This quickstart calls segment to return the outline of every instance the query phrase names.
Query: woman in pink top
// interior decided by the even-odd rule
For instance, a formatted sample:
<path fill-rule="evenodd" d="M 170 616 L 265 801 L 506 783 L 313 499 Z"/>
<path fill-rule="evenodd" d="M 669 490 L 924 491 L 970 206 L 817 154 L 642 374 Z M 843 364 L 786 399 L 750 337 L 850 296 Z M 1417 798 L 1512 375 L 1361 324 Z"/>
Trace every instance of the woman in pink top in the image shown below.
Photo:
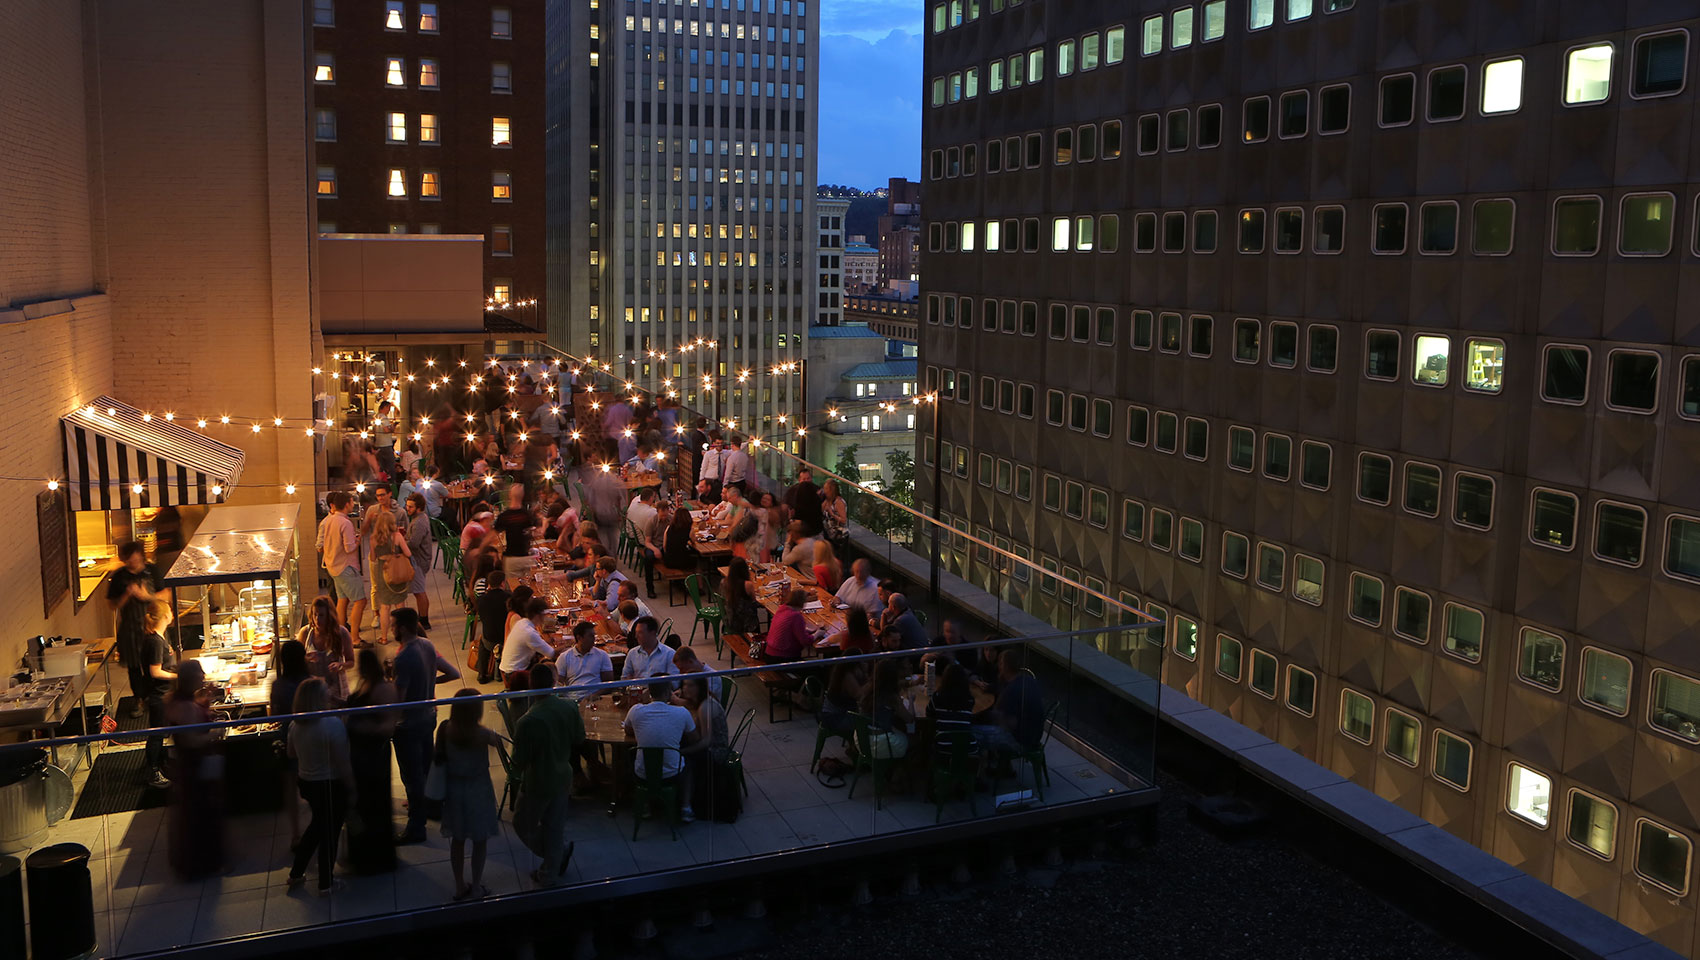
<path fill-rule="evenodd" d="M 768 662 L 793 661 L 801 658 L 806 647 L 813 640 L 802 611 L 807 601 L 808 593 L 800 588 L 794 588 L 788 598 L 787 603 L 774 614 L 766 640 L 763 659 Z"/>
<path fill-rule="evenodd" d="M 486 509 L 475 514 L 463 529 L 460 539 L 462 554 L 468 553 L 490 535 L 493 529 L 493 513 Z"/>

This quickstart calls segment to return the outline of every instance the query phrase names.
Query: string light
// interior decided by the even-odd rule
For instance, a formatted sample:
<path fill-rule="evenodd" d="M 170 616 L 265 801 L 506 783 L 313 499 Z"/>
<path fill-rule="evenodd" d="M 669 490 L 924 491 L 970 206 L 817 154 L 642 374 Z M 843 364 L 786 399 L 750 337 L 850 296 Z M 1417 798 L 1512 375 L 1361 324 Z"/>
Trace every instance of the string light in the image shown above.
<path fill-rule="evenodd" d="M 296 486 L 293 484 L 286 484 L 284 490 L 287 495 L 294 495 L 296 492 Z"/>
<path fill-rule="evenodd" d="M 364 493 L 367 485 L 363 482 L 355 484 L 356 493 Z"/>
<path fill-rule="evenodd" d="M 313 437 L 316 435 L 316 431 L 314 427 L 310 426 L 305 429 L 305 433 L 307 437 Z"/>
<path fill-rule="evenodd" d="M 279 417 L 274 417 L 273 421 L 274 427 L 282 427 L 284 422 L 283 418 Z"/>
<path fill-rule="evenodd" d="M 208 427 L 208 421 L 204 419 L 197 420 L 197 424 L 199 428 L 204 429 Z"/>
<path fill-rule="evenodd" d="M 227 425 L 231 422 L 231 418 L 227 415 L 219 417 L 221 424 Z"/>
<path fill-rule="evenodd" d="M 257 434 L 261 432 L 261 425 L 258 423 L 254 423 L 251 428 L 253 433 Z"/>
<path fill-rule="evenodd" d="M 55 479 L 49 479 L 46 484 L 47 488 L 50 492 L 57 492 L 60 483 Z"/>
<path fill-rule="evenodd" d="M 224 489 L 222 485 L 218 484 L 214 484 L 210 489 L 211 494 L 216 497 L 223 495 Z"/>
<path fill-rule="evenodd" d="M 140 482 L 132 484 L 132 493 L 138 495 L 142 494 L 144 487 Z"/>
<path fill-rule="evenodd" d="M 142 417 L 144 422 L 151 422 L 153 418 L 151 413 L 144 413 Z"/>

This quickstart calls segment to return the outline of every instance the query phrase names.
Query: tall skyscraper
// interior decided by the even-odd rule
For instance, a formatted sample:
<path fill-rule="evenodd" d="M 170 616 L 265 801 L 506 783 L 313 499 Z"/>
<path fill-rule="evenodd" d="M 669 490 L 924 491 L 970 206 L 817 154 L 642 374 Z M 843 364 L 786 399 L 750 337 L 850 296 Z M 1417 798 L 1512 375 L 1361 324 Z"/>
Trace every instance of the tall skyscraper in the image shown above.
<path fill-rule="evenodd" d="M 646 387 L 677 390 L 683 403 L 737 419 L 739 427 L 763 433 L 763 419 L 798 412 L 800 380 L 770 375 L 774 363 L 802 358 L 816 299 L 814 220 L 818 11 L 802 0 L 724 0 L 687 3 L 549 0 L 549 338 L 566 349 L 615 362 L 622 375 Z"/>
<path fill-rule="evenodd" d="M 922 468 L 920 500 L 982 535 L 1031 545 L 1038 560 L 1166 620 L 1166 682 L 1681 952 L 1695 942 L 1692 849 L 1700 830 L 1700 494 L 1695 484 L 1700 357 L 1685 285 L 1697 237 L 1693 65 L 1691 8 L 1597 3 L 1559 19 L 1469 0 L 1374 4 L 1349 0 L 1141 1 L 1130 5 L 940 3 L 928 5 L 923 383 L 944 393 L 938 448 L 948 478 L 936 492 Z M 1030 602 L 1060 622 L 1090 623 L 1103 605 L 1035 590 Z M 966 575 L 990 582 L 970 555 Z"/>
<path fill-rule="evenodd" d="M 348 233 L 473 234 L 485 236 L 485 288 L 499 313 L 538 329 L 544 315 L 544 0 L 440 0 L 305 0 L 312 29 L 312 102 L 319 231 Z"/>

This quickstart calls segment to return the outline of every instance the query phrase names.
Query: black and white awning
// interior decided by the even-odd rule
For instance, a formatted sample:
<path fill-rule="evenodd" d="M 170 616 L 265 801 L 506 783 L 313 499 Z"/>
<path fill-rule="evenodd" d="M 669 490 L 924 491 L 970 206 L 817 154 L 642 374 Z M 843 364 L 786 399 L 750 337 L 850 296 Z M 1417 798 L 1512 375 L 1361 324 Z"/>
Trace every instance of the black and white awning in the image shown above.
<path fill-rule="evenodd" d="M 67 481 L 73 510 L 104 510 L 221 503 L 239 477 L 244 461 L 243 451 L 104 395 L 62 419 L 66 456 Z"/>

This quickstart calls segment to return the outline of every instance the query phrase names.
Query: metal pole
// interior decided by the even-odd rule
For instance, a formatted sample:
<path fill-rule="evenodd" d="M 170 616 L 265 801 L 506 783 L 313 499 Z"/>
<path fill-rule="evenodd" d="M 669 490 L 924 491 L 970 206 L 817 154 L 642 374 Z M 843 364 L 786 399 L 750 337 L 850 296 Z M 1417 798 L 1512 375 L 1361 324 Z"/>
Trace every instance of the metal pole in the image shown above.
<path fill-rule="evenodd" d="M 715 340 L 714 345 L 714 364 L 711 374 L 715 400 L 715 418 L 717 427 L 724 423 L 722 412 L 722 395 L 724 385 L 718 381 L 720 376 L 719 369 L 721 363 L 720 340 Z"/>
<path fill-rule="evenodd" d="M 932 496 L 934 508 L 931 539 L 930 592 L 934 604 L 942 603 L 940 592 L 940 541 L 942 485 L 942 448 L 939 437 L 939 398 L 936 392 L 931 401 L 933 410 L 932 423 L 933 465 Z"/>

